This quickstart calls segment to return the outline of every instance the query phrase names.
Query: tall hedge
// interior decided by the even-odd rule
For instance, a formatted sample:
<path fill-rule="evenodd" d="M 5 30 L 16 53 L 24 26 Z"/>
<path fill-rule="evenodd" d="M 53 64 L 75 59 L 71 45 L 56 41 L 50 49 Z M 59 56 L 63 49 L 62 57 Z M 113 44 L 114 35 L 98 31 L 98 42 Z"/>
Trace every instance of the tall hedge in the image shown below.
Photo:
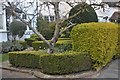
<path fill-rule="evenodd" d="M 118 24 L 118 44 L 117 49 L 117 53 L 114 57 L 116 60 L 116 58 L 120 58 L 120 24 Z"/>
<path fill-rule="evenodd" d="M 93 64 L 93 68 L 96 69 L 100 68 L 106 65 L 112 58 L 116 53 L 116 50 L 118 38 L 118 26 L 116 24 L 112 23 L 86 23 L 82 24 L 79 24 L 73 28 L 71 33 L 73 50 L 76 51 L 78 51 L 82 53 L 85 52 L 90 54 L 91 56 L 91 57 Z"/>

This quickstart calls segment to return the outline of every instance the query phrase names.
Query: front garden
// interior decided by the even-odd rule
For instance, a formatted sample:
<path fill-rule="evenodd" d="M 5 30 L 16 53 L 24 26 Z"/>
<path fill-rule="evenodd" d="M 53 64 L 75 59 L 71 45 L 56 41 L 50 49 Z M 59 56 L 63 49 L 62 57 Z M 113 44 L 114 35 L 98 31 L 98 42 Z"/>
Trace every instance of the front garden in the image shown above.
<path fill-rule="evenodd" d="M 8 2 L 9 9 L 11 13 L 10 16 L 14 16 L 14 17 L 18 18 L 18 20 L 14 20 L 10 23 L 9 30 L 12 37 L 11 41 L 3 42 L 2 43 L 2 49 L 0 53 L 0 62 L 2 62 L 8 60 L 12 67 L 28 69 L 26 68 L 39 71 L 45 74 L 56 75 L 60 75 L 76 73 L 86 71 L 97 71 L 101 69 L 107 65 L 112 59 L 115 59 L 120 58 L 120 48 L 119 50 L 120 44 L 120 28 L 117 23 L 105 22 L 98 22 L 98 18 L 96 13 L 93 7 L 90 5 L 84 2 L 77 5 L 70 10 L 69 15 L 69 16 L 64 19 L 60 19 L 61 14 L 59 12 L 59 2 L 55 3 L 51 2 L 55 10 L 54 9 L 55 15 L 55 21 L 51 22 L 45 21 L 41 14 L 34 16 L 33 14 L 33 19 L 37 16 L 36 25 L 37 26 L 35 29 L 31 23 L 32 19 L 30 20 L 25 20 L 18 16 L 18 12 L 16 11 L 20 8 L 15 7 L 12 3 Z M 18 38 L 22 38 L 24 34 L 27 28 L 27 27 L 35 33 L 30 36 L 30 38 L 26 38 L 24 41 L 16 40 Z M 20 15 L 21 14 L 25 14 L 27 12 L 21 11 Z M 12 7 L 10 6 L 12 5 L 14 6 Z M 37 9 L 34 11 L 38 11 Z"/>
<path fill-rule="evenodd" d="M 119 41 L 119 37 L 118 39 L 119 34 L 118 25 L 113 23 L 96 23 L 92 22 L 94 23 L 89 23 L 79 24 L 72 29 L 71 34 L 71 38 L 59 38 L 58 42 L 56 44 L 54 50 L 56 51 L 52 54 L 48 54 L 46 50 L 48 47 L 43 41 L 39 41 L 36 39 L 38 39 L 35 35 L 25 41 L 18 41 L 21 45 L 22 46 L 24 51 L 19 51 L 9 52 L 9 61 L 12 66 L 17 67 L 33 68 L 38 69 L 42 72 L 48 74 L 67 74 L 85 71 L 93 70 L 97 70 L 102 68 L 108 64 L 113 58 L 117 58 L 120 57 L 119 49 L 118 49 L 120 44 Z M 31 51 L 25 50 L 28 46 L 33 47 L 34 50 Z"/>

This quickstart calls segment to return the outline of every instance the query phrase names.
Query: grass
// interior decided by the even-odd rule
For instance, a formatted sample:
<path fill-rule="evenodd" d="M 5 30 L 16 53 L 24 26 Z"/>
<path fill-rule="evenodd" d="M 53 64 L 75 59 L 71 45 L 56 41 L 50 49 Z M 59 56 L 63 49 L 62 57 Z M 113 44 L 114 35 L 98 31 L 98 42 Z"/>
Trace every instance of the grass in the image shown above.
<path fill-rule="evenodd" d="M 0 54 L 0 62 L 4 62 L 4 61 L 8 60 L 9 56 L 8 58 L 8 54 Z"/>

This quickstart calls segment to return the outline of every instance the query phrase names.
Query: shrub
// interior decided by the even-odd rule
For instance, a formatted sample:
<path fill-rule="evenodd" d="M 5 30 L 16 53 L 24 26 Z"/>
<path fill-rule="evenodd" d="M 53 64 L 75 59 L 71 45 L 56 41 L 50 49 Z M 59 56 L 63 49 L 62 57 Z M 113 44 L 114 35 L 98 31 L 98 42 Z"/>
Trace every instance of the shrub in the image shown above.
<path fill-rule="evenodd" d="M 13 47 L 14 51 L 19 51 L 23 50 L 23 49 L 22 45 L 15 41 L 14 43 L 13 41 Z"/>
<path fill-rule="evenodd" d="M 34 68 L 38 68 L 39 66 L 39 56 L 38 52 L 34 51 L 23 51 L 21 52 L 9 52 L 9 60 L 10 64 L 14 65 L 12 66 L 21 67 Z"/>
<path fill-rule="evenodd" d="M 17 34 L 19 38 L 20 37 L 21 38 L 24 34 L 27 28 L 25 24 L 20 21 L 14 20 L 10 25 L 10 31 L 12 34 L 12 36 L 17 36 Z M 15 38 L 16 38 L 17 37 L 15 37 Z"/>
<path fill-rule="evenodd" d="M 40 40 L 42 40 L 35 34 L 33 34 L 29 37 L 31 38 L 39 41 Z"/>
<path fill-rule="evenodd" d="M 58 40 L 70 40 L 70 38 L 58 38 Z"/>
<path fill-rule="evenodd" d="M 61 40 L 57 41 L 57 43 L 55 45 L 56 48 L 58 48 L 58 51 L 61 52 L 68 51 L 72 49 L 72 45 L 71 42 L 73 41 L 69 40 L 66 40 L 68 39 L 64 40 L 65 39 Z"/>
<path fill-rule="evenodd" d="M 63 53 L 48 54 L 42 51 L 33 51 L 27 52 L 23 51 L 25 52 L 10 52 L 9 55 L 9 60 L 10 64 L 14 65 L 12 66 L 21 67 L 36 68 L 40 68 L 41 72 L 49 74 L 61 74 L 70 73 L 82 71 L 91 69 L 91 60 L 89 56 L 87 56 L 89 55 L 85 53 L 83 54 L 79 54 L 81 53 L 71 51 Z"/>
<path fill-rule="evenodd" d="M 34 48 L 34 50 L 44 49 L 48 48 L 47 44 L 42 41 L 35 41 L 32 43 L 32 47 Z"/>
<path fill-rule="evenodd" d="M 96 69 L 100 68 L 106 65 L 112 58 L 115 55 L 116 51 L 115 51 L 117 44 L 116 46 L 117 42 L 118 36 L 117 32 L 118 34 L 118 28 L 117 30 L 118 26 L 116 24 L 112 23 L 83 23 L 85 24 L 80 24 L 76 26 L 73 28 L 71 33 L 72 41 L 73 50 L 76 51 L 78 51 L 82 53 L 85 52 L 90 54 L 91 56 L 91 57 L 93 64 L 93 68 Z"/>
<path fill-rule="evenodd" d="M 72 47 L 71 40 L 61 40 L 57 41 L 57 43 L 55 45 L 56 49 L 57 47 L 60 52 L 63 51 L 61 52 L 68 50 L 70 50 Z M 32 43 L 32 48 L 33 46 L 34 50 L 45 49 L 47 49 L 49 47 L 46 45 L 47 44 L 42 41 L 35 41 Z"/>
<path fill-rule="evenodd" d="M 13 46 L 12 48 L 13 44 L 11 41 L 6 41 L 8 42 L 2 42 L 2 52 L 5 53 L 10 52 L 8 51 L 13 51 Z"/>
<path fill-rule="evenodd" d="M 85 70 L 89 70 L 91 67 L 91 60 L 89 56 L 85 54 L 81 54 L 77 52 L 70 51 L 70 52 L 61 53 L 51 54 L 52 55 L 47 54 L 42 56 L 40 56 L 41 61 L 40 59 L 41 71 L 48 74 L 59 74 L 72 73 L 81 71 Z"/>
<path fill-rule="evenodd" d="M 37 30 L 48 40 L 49 40 L 53 37 L 55 26 L 55 22 L 49 22 L 40 17 L 37 19 Z"/>
<path fill-rule="evenodd" d="M 23 50 L 22 44 L 21 46 L 18 42 L 6 41 L 8 42 L 2 42 L 2 52 L 5 53 L 12 51 L 19 51 Z"/>
<path fill-rule="evenodd" d="M 78 16 L 77 16 L 71 20 L 73 23 L 83 23 L 94 22 L 98 22 L 97 14 L 96 13 L 94 9 L 95 8 L 93 8 L 89 5 L 86 3 L 83 3 L 79 4 L 74 7 L 70 10 L 69 16 L 72 16 L 78 12 L 81 11 Z"/>
<path fill-rule="evenodd" d="M 26 41 L 18 41 L 18 43 L 20 43 L 22 45 L 23 49 L 27 49 L 28 46 Z"/>
<path fill-rule="evenodd" d="M 32 42 L 36 41 L 36 39 L 32 38 L 26 38 L 25 41 L 26 41 L 28 46 L 32 47 Z"/>
<path fill-rule="evenodd" d="M 115 59 L 120 58 L 120 25 L 118 23 L 118 42 L 116 50 L 117 50 L 117 54 L 115 55 L 113 59 Z"/>

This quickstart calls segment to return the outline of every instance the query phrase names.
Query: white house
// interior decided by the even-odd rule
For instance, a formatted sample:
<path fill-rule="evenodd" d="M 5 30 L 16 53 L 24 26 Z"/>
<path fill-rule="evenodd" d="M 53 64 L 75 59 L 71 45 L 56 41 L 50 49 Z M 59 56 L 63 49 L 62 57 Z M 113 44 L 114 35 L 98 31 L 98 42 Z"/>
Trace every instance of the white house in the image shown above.
<path fill-rule="evenodd" d="M 6 14 L 5 10 L 2 9 L 5 7 L 0 4 L 0 42 L 3 41 L 7 41 L 7 35 L 6 22 L 6 15 L 5 12 Z"/>
<path fill-rule="evenodd" d="M 115 1 L 111 0 L 112 1 L 108 0 L 86 0 L 88 4 L 91 3 L 98 3 L 98 4 L 102 2 L 106 3 L 105 8 L 105 10 L 102 9 L 104 8 L 101 8 L 97 10 L 96 9 L 97 16 L 98 14 L 99 21 L 106 22 L 106 21 L 109 22 L 109 19 L 115 11 L 119 11 L 118 6 L 116 7 L 115 5 L 114 7 L 110 5 L 107 5 L 107 2 L 113 2 L 111 3 L 117 2 L 118 4 L 119 0 L 113 0 Z M 20 15 L 23 19 L 27 20 L 32 18 L 33 14 L 37 14 L 35 12 L 36 6 L 40 6 L 38 5 L 43 2 L 39 1 L 40 0 L 29 0 L 31 1 L 27 0 L 9 0 L 12 2 L 21 2 L 23 3 L 19 4 L 19 6 L 24 9 L 24 11 L 28 14 L 26 15 L 22 14 Z M 0 3 L 0 42 L 5 41 L 6 41 L 10 38 L 8 37 L 9 35 L 7 34 L 7 30 L 6 21 L 9 21 L 7 20 L 6 19 L 6 13 L 4 9 L 3 11 L 3 7 Z M 55 19 L 55 17 L 53 16 L 55 16 L 53 7 L 51 4 L 49 7 L 45 5 L 43 5 L 37 9 L 40 9 L 37 11 L 41 10 L 41 14 L 43 15 L 43 18 L 49 21 L 54 21 Z M 61 13 L 60 17 L 63 18 L 64 18 L 67 13 L 69 12 L 72 7 L 70 7 L 67 3 L 63 2 L 61 2 L 60 5 L 60 15 Z M 22 41 L 25 37 L 26 38 L 30 37 L 31 33 L 32 35 L 33 33 L 28 27 L 25 34 L 21 39 Z M 36 27 L 36 16 L 32 21 L 32 23 L 31 23 L 34 28 Z M 10 22 L 12 21 L 13 17 L 10 17 Z M 28 6 L 31 4 L 33 4 L 29 7 Z M 27 7 L 29 8 L 25 8 L 25 9 L 23 8 L 26 7 Z"/>

